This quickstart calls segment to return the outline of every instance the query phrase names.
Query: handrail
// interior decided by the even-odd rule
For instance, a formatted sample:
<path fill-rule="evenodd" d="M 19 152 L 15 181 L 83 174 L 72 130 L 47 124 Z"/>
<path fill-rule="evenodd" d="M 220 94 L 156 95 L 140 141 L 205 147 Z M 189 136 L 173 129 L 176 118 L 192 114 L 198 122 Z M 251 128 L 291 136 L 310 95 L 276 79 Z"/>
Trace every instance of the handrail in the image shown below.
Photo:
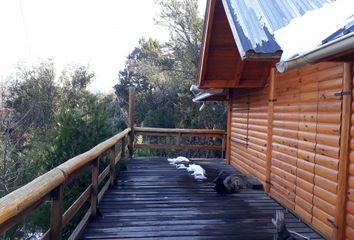
<path fill-rule="evenodd" d="M 133 129 L 137 132 L 144 133 L 181 133 L 194 135 L 197 134 L 215 134 L 215 135 L 219 134 L 224 135 L 225 133 L 225 131 L 224 130 L 214 129 L 186 129 L 166 128 L 159 128 L 141 127 L 136 127 Z"/>
<path fill-rule="evenodd" d="M 156 136 L 176 137 L 176 144 L 162 144 L 140 143 L 135 143 L 133 148 L 163 149 L 168 149 L 166 150 L 177 149 L 204 150 L 219 151 L 225 151 L 226 132 L 224 130 L 210 129 L 183 129 L 161 128 L 155 128 L 135 127 L 134 130 L 135 135 Z M 222 138 L 222 145 L 217 146 L 213 145 L 198 145 L 182 144 L 182 136 L 188 136 L 210 138 Z"/>
<path fill-rule="evenodd" d="M 95 216 L 97 211 L 97 206 L 104 193 L 110 185 L 114 185 L 115 171 L 115 166 L 121 158 L 125 156 L 128 151 L 132 152 L 133 148 L 192 149 L 224 151 L 226 134 L 224 130 L 196 129 L 178 129 L 156 128 L 147 128 L 135 127 L 134 130 L 128 128 L 112 137 L 97 145 L 88 151 L 72 158 L 46 173 L 40 176 L 24 186 L 16 190 L 0 199 L 0 235 L 19 222 L 30 213 L 41 205 L 45 200 L 51 200 L 50 228 L 42 237 L 42 239 L 61 239 L 61 232 L 63 227 L 68 224 L 85 202 L 91 200 L 91 206 L 70 237 L 70 239 L 76 239 L 82 230 L 86 225 L 90 216 Z M 82 174 L 83 170 L 91 166 L 91 183 L 68 209 L 63 210 L 63 190 L 65 185 Z M 159 136 L 171 136 L 176 137 L 176 144 L 141 144 L 129 145 L 127 150 L 126 142 L 133 143 L 134 134 L 138 135 Z M 222 138 L 222 145 L 190 145 L 182 144 L 182 136 L 195 136 L 209 138 Z M 99 172 L 99 158 L 110 151 L 110 163 L 103 171 Z M 102 188 L 98 193 L 98 187 L 109 175 L 109 178 Z M 121 143 L 121 151 L 117 152 L 116 147 Z M 129 135 L 130 141 L 124 141 Z"/>
<path fill-rule="evenodd" d="M 55 231 L 60 231 L 53 234 L 50 233 L 50 239 L 60 239 L 60 236 L 62 215 L 62 203 L 57 201 L 59 198 L 61 202 L 63 186 L 74 178 L 80 175 L 83 169 L 91 165 L 92 165 L 92 173 L 96 172 L 95 186 L 92 186 L 90 191 L 92 199 L 91 203 L 94 202 L 97 204 L 97 194 L 98 182 L 103 179 L 103 175 L 106 176 L 108 175 L 106 168 L 103 172 L 103 174 L 98 180 L 98 158 L 110 150 L 113 152 L 109 170 L 111 183 L 113 183 L 114 165 L 120 160 L 116 157 L 121 158 L 125 153 L 124 138 L 126 138 L 132 129 L 128 128 L 123 131 L 99 144 L 90 150 L 84 153 L 72 158 L 20 188 L 12 192 L 0 199 L 0 233 L 1 235 L 39 206 L 40 206 L 42 202 L 49 198 L 52 198 L 52 210 L 51 219 L 54 212 L 55 213 L 60 212 L 60 217 L 58 214 L 54 214 L 58 218 L 53 220 L 60 220 L 60 223 L 53 221 L 53 225 L 59 225 L 59 230 L 55 228 Z M 122 149 L 120 153 L 115 153 L 115 145 L 122 141 Z M 59 205 L 57 206 L 54 204 L 58 209 L 53 208 L 53 202 Z M 92 177 L 93 182 L 92 185 L 94 185 L 94 177 Z M 67 218 L 65 221 L 69 221 Z"/>

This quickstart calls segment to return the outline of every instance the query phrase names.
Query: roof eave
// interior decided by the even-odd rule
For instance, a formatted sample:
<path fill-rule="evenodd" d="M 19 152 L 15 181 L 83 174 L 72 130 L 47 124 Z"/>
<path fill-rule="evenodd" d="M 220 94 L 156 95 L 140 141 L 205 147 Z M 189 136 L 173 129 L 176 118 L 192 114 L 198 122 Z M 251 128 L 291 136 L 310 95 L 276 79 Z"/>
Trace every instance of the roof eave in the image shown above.
<path fill-rule="evenodd" d="M 262 53 L 256 52 L 252 50 L 251 51 L 247 51 L 245 55 L 244 60 L 253 60 L 251 59 L 258 60 L 268 60 L 272 61 L 279 60 L 281 56 L 282 52 L 281 50 L 273 53 Z"/>
<path fill-rule="evenodd" d="M 200 85 L 204 77 L 205 71 L 205 67 L 207 60 L 207 52 L 209 47 L 209 43 L 211 30 L 213 19 L 213 15 L 215 8 L 215 1 L 209 0 L 208 0 L 205 12 L 205 19 L 202 40 L 203 38 L 200 54 L 200 58 L 198 76 L 197 81 L 199 82 L 196 84 Z"/>
<path fill-rule="evenodd" d="M 324 44 L 317 48 L 307 53 L 300 55 L 295 58 L 285 61 L 281 61 L 276 64 L 276 69 L 277 67 L 278 72 L 282 73 L 292 69 L 300 67 L 304 65 L 309 64 L 317 63 L 323 60 L 330 60 L 335 57 L 339 55 L 350 51 L 354 51 L 354 32 L 345 35 L 328 43 Z"/>
<path fill-rule="evenodd" d="M 237 32 L 235 25 L 230 23 L 233 23 L 233 19 L 227 3 L 226 0 L 222 0 L 223 5 L 226 15 L 227 18 L 229 23 L 230 29 L 231 27 L 232 34 L 236 43 L 237 48 L 239 52 L 240 56 L 242 60 L 245 60 L 247 57 L 246 51 L 243 49 L 241 40 L 240 39 Z"/>

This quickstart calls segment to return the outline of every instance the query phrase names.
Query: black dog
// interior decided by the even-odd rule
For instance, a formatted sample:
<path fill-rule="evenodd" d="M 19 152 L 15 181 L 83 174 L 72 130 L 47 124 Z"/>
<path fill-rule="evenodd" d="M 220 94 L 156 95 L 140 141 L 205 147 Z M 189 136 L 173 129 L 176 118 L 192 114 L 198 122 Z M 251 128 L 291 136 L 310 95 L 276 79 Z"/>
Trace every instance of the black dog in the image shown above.
<path fill-rule="evenodd" d="M 220 194 L 235 193 L 239 192 L 245 186 L 244 181 L 242 176 L 235 174 L 228 174 L 222 171 L 218 174 L 218 175 L 214 180 L 215 185 L 214 190 Z"/>

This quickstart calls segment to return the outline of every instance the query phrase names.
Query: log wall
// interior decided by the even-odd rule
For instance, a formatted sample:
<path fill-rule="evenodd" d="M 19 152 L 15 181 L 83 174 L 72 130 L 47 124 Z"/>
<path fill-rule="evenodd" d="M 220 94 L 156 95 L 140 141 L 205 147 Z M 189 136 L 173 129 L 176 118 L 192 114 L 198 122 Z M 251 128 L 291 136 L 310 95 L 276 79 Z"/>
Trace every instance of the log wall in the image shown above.
<path fill-rule="evenodd" d="M 354 90 L 352 90 L 352 96 L 353 100 L 352 105 L 351 126 L 350 133 L 351 138 L 350 143 L 350 148 L 349 161 L 350 159 L 349 167 L 348 188 L 347 195 L 346 212 L 346 216 L 345 223 L 346 221 L 345 235 L 347 239 L 354 239 Z M 353 70 L 353 76 L 354 74 L 354 68 Z M 354 78 L 353 80 L 353 86 L 354 84 Z"/>
<path fill-rule="evenodd" d="M 235 92 L 231 104 L 232 117 L 231 122 L 231 159 L 230 163 L 243 171 L 256 177 L 261 180 L 264 185 L 266 178 L 265 174 L 267 142 L 268 112 L 268 95 L 269 89 L 267 88 L 257 90 L 245 93 L 239 92 L 240 93 Z"/>
<path fill-rule="evenodd" d="M 289 208 L 297 213 L 302 219 L 311 224 L 325 236 L 331 237 L 336 226 L 335 221 L 338 175 L 342 100 L 340 93 L 342 91 L 343 63 L 322 63 L 276 75 L 275 80 L 274 100 L 272 107 L 272 122 L 268 122 L 268 103 L 269 87 L 253 90 L 242 93 L 233 92 L 230 103 L 232 107 L 231 148 L 230 163 L 248 174 L 254 175 L 262 181 L 264 185 L 269 184 L 270 194 Z M 271 138 L 270 165 L 270 182 L 265 182 L 267 137 Z M 348 202 L 348 210 L 353 210 L 346 219 L 354 220 L 354 202 Z M 354 159 L 351 168 L 352 178 L 354 179 Z M 354 192 L 354 180 L 349 185 Z M 354 225 L 347 231 L 353 233 Z M 351 144 L 353 150 L 352 159 L 354 155 L 354 144 Z M 273 135 L 268 137 L 268 132 Z M 270 126 L 271 131 L 266 126 Z M 352 131 L 354 137 L 354 129 Z"/>

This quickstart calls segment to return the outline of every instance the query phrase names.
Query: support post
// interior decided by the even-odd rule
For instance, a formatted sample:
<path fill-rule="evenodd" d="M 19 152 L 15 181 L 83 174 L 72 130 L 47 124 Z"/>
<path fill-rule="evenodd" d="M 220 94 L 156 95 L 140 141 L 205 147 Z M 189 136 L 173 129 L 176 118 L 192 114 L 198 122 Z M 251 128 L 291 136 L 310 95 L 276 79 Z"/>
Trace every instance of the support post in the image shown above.
<path fill-rule="evenodd" d="M 332 238 L 338 240 L 345 239 L 346 213 L 347 192 L 348 184 L 349 158 L 350 136 L 352 101 L 353 75 L 353 63 L 344 63 L 343 70 L 343 90 L 342 105 L 341 131 L 340 138 L 339 170 L 338 177 L 337 199 L 336 203 L 335 222 L 337 228 L 334 229 Z"/>
<path fill-rule="evenodd" d="M 275 85 L 276 71 L 274 67 L 272 67 L 270 74 L 269 85 L 269 89 L 268 110 L 268 117 L 267 138 L 266 158 L 265 175 L 265 179 L 266 177 L 265 186 L 265 191 L 268 192 L 270 191 L 271 171 L 272 148 L 273 123 L 273 118 L 275 95 Z"/>
<path fill-rule="evenodd" d="M 111 148 L 110 153 L 111 151 L 110 156 L 110 185 L 112 186 L 114 185 L 114 181 L 116 176 L 115 169 L 115 160 L 117 155 L 116 152 L 116 145 L 115 145 Z"/>
<path fill-rule="evenodd" d="M 227 132 L 225 140 L 226 140 L 226 154 L 225 159 L 226 157 L 226 161 L 229 165 L 231 162 L 231 139 L 232 115 L 232 104 L 233 98 L 231 90 L 229 93 L 228 107 L 227 118 Z"/>
<path fill-rule="evenodd" d="M 91 172 L 92 178 L 92 182 L 91 201 L 91 214 L 94 218 L 97 214 L 98 196 L 98 185 L 99 167 L 99 159 L 95 159 L 92 163 L 92 168 Z"/>
<path fill-rule="evenodd" d="M 60 240 L 62 236 L 62 221 L 63 201 L 63 187 L 64 186 L 60 185 L 52 191 L 51 196 L 52 201 L 51 204 L 50 226 L 50 239 L 56 240 Z"/>
<path fill-rule="evenodd" d="M 126 150 L 126 137 L 124 137 L 121 142 L 121 159 L 124 159 L 125 158 Z"/>
<path fill-rule="evenodd" d="M 129 144 L 128 142 L 129 150 L 129 157 L 132 158 L 134 150 L 134 133 L 135 115 L 135 88 L 133 87 L 129 87 L 129 124 L 128 124 L 131 131 L 129 134 Z"/>
<path fill-rule="evenodd" d="M 176 144 L 179 148 L 181 144 L 181 133 L 178 133 L 176 141 Z"/>

